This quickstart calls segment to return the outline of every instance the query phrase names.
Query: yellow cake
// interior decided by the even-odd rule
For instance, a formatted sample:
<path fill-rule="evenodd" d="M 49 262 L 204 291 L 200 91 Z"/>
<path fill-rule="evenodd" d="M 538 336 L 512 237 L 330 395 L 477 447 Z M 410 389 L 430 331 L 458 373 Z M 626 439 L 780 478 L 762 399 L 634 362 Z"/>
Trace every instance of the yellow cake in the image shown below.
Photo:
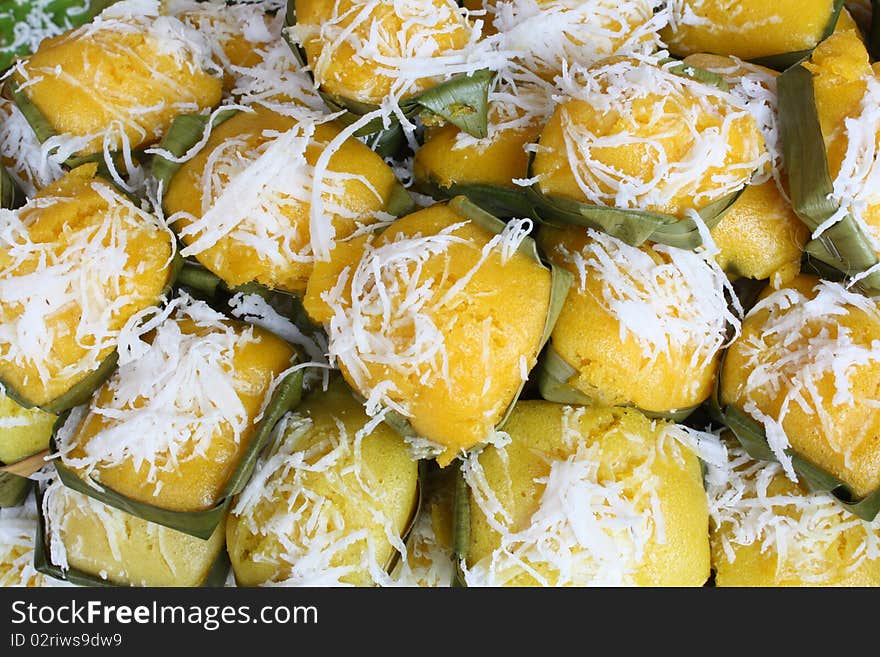
<path fill-rule="evenodd" d="M 652 413 L 668 414 L 697 406 L 709 397 L 713 388 L 721 350 L 725 343 L 728 323 L 739 323 L 728 309 L 725 294 L 728 284 L 725 275 L 710 257 L 671 247 L 647 244 L 637 248 L 595 230 L 576 226 L 555 228 L 548 225 L 541 228 L 539 240 L 550 260 L 574 273 L 575 281 L 552 333 L 549 346 L 575 371 L 565 383 L 595 405 L 632 405 Z"/>
<path fill-rule="evenodd" d="M 40 451 L 47 449 L 52 432 L 57 416 L 34 407 L 27 410 L 5 395 L 0 395 L 0 464 L 12 464 Z"/>
<path fill-rule="evenodd" d="M 675 63 L 657 65 L 648 60 L 610 58 L 585 69 L 573 69 L 564 82 L 568 97 L 560 103 L 542 131 L 531 169 L 541 194 L 596 205 L 661 213 L 680 218 L 719 201 L 742 188 L 762 163 L 763 139 L 753 117 L 730 91 L 674 73 Z"/>
<path fill-rule="evenodd" d="M 729 460 L 717 477 L 709 476 L 710 517 L 712 561 L 716 587 L 834 586 L 847 587 L 880 585 L 880 520 L 869 523 L 852 516 L 829 495 L 809 493 L 789 480 L 779 465 L 756 462 L 740 448 L 731 447 Z"/>
<path fill-rule="evenodd" d="M 764 137 L 766 152 L 765 163 L 752 177 L 751 183 L 711 230 L 712 237 L 719 250 L 716 259 L 725 271 L 734 276 L 765 280 L 775 275 L 781 281 L 788 280 L 799 272 L 802 253 L 809 236 L 809 230 L 797 217 L 784 190 L 784 175 L 782 171 L 782 147 L 779 132 L 776 90 L 777 71 L 747 63 L 733 57 L 698 53 L 685 58 L 685 63 L 719 75 L 730 85 L 732 92 L 746 101 Z"/>
<path fill-rule="evenodd" d="M 372 422 L 341 380 L 335 377 L 327 391 L 313 392 L 294 413 L 283 417 L 276 442 L 263 457 L 249 485 L 236 499 L 227 524 L 227 544 L 238 585 L 249 586 L 269 584 L 296 585 L 369 585 L 389 583 L 388 569 L 392 566 L 416 510 L 418 494 L 418 464 L 410 458 L 405 441 L 388 426 Z"/>
<path fill-rule="evenodd" d="M 229 321 L 202 302 L 179 298 L 165 310 L 166 317 L 146 343 L 138 339 L 132 353 L 92 398 L 88 405 L 74 410 L 56 437 L 63 465 L 137 502 L 175 511 L 202 511 L 219 504 L 226 484 L 252 442 L 274 380 L 289 367 L 295 352 L 289 344 L 262 328 Z"/>
<path fill-rule="evenodd" d="M 77 29 L 43 41 L 35 53 L 17 64 L 12 79 L 44 117 L 55 132 L 66 136 L 75 147 L 74 154 L 84 155 L 107 150 L 133 150 L 158 140 L 177 114 L 209 108 L 220 102 L 222 86 L 205 37 L 173 17 L 159 15 L 157 3 L 136 4 L 124 2 L 108 8 L 93 21 Z"/>
<path fill-rule="evenodd" d="M 49 560 L 64 571 L 74 569 L 116 585 L 162 587 L 190 587 L 203 585 L 222 552 L 225 518 L 207 541 L 131 515 L 66 487 L 57 480 L 44 493 L 43 510 L 47 533 L 46 542 Z"/>
<path fill-rule="evenodd" d="M 834 0 L 776 0 L 770 3 L 763 0 L 678 0 L 672 4 L 671 24 L 661 33 L 672 54 L 681 56 L 701 52 L 731 55 L 744 59 L 754 59 L 807 50 L 816 46 L 824 35 L 833 17 Z"/>
<path fill-rule="evenodd" d="M 400 101 L 434 86 L 443 79 L 444 57 L 464 60 L 457 52 L 463 50 L 471 38 L 471 28 L 463 13 L 452 0 L 418 0 L 406 3 L 372 3 L 365 0 L 339 0 L 333 3 L 322 0 L 295 0 L 296 24 L 291 30 L 291 35 L 304 49 L 317 86 L 331 95 L 368 104 L 379 104 L 390 94 Z"/>
<path fill-rule="evenodd" d="M 604 586 L 702 586 L 709 576 L 708 512 L 699 458 L 681 442 L 685 430 L 664 421 L 651 421 L 635 410 L 570 407 L 539 401 L 522 401 L 516 407 L 505 428 L 510 440 L 471 456 L 461 467 L 470 490 L 470 539 L 465 580 L 469 586 Z"/>
<path fill-rule="evenodd" d="M 313 241 L 327 245 L 350 236 L 358 228 L 382 218 L 397 182 L 392 169 L 365 145 L 352 138 L 336 143 L 341 128 L 335 123 L 318 124 L 305 118 L 299 121 L 258 106 L 251 112 L 241 112 L 219 125 L 198 154 L 183 164 L 173 177 L 163 199 L 166 216 L 186 245 L 183 256 L 194 256 L 232 288 L 254 280 L 270 288 L 303 294 L 314 262 Z M 334 150 L 320 177 L 322 210 L 312 211 L 312 193 L 317 179 L 317 163 L 332 142 Z"/>
<path fill-rule="evenodd" d="M 764 427 L 770 447 L 793 479 L 792 463 L 783 450 L 788 448 L 847 483 L 858 498 L 880 488 L 880 413 L 877 409 L 877 392 L 880 378 L 880 308 L 875 300 L 847 290 L 843 285 L 801 275 L 780 290 L 769 290 L 743 321 L 742 332 L 726 353 L 721 376 L 720 399 L 722 406 L 734 405 Z"/>
<path fill-rule="evenodd" d="M 173 234 L 155 217 L 144 212 L 97 175 L 95 164 L 81 166 L 43 190 L 22 208 L 8 215 L 12 227 L 3 235 L 0 253 L 0 321 L 5 329 L 0 334 L 0 380 L 4 381 L 9 392 L 30 404 L 42 406 L 54 401 L 93 373 L 116 348 L 120 332 L 131 317 L 157 303 L 173 274 Z"/>
<path fill-rule="evenodd" d="M 416 434 L 435 444 L 441 465 L 489 437 L 518 392 L 536 361 L 550 305 L 551 275 L 542 265 L 518 249 L 531 222 L 511 222 L 499 236 L 468 217 L 457 199 L 407 215 L 378 235 L 338 245 L 331 262 L 317 264 L 304 303 L 312 319 L 327 326 L 330 339 L 329 350 L 349 384 L 366 399 L 370 414 L 390 409 L 405 417 Z"/>
<path fill-rule="evenodd" d="M 856 31 L 843 31 L 832 35 L 816 48 L 809 61 L 803 64 L 812 74 L 816 108 L 824 141 L 833 188 L 830 200 L 839 205 L 843 212 L 848 212 L 864 229 L 875 251 L 880 252 L 880 205 L 874 197 L 874 181 L 878 170 L 873 154 L 880 132 L 880 122 L 876 115 L 876 108 L 880 100 L 880 80 L 870 62 L 866 48 Z"/>

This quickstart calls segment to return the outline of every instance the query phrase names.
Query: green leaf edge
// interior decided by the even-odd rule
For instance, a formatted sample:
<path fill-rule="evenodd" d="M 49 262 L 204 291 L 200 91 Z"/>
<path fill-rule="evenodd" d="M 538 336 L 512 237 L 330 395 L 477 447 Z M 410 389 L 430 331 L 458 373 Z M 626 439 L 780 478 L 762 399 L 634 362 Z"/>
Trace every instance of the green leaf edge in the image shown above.
<path fill-rule="evenodd" d="M 853 493 L 848 484 L 791 449 L 786 449 L 785 453 L 791 457 L 794 470 L 803 480 L 812 492 L 828 494 L 836 500 L 843 508 L 864 521 L 871 522 L 880 514 L 880 488 L 873 492 L 859 499 Z M 763 461 L 778 462 L 767 441 L 764 429 L 750 416 L 736 406 L 721 404 L 721 392 L 725 354 L 722 358 L 719 367 L 715 390 L 709 402 L 711 414 L 730 429 L 740 444 L 752 458 Z"/>
<path fill-rule="evenodd" d="M 793 208 L 802 221 L 813 231 L 840 208 L 827 197 L 834 189 L 815 101 L 812 74 L 799 63 L 781 74 L 777 80 L 783 153 L 789 175 L 790 189 Z M 864 233 L 849 213 L 844 219 L 826 230 L 818 239 L 812 239 L 805 248 L 809 255 L 849 276 L 858 275 L 880 262 Z M 880 290 L 880 270 L 860 280 L 860 287 L 870 290 Z"/>
<path fill-rule="evenodd" d="M 37 526 L 34 549 L 34 569 L 44 575 L 79 586 L 108 588 L 125 586 L 101 578 L 97 575 L 75 568 L 71 568 L 65 571 L 59 566 L 51 562 L 49 557 L 50 553 L 46 546 L 47 539 L 45 519 L 43 515 L 42 504 L 43 492 L 37 487 L 36 503 L 37 507 Z M 215 588 L 224 586 L 231 565 L 224 541 L 222 541 L 216 558 L 203 581 L 197 586 Z"/>
<path fill-rule="evenodd" d="M 254 435 L 220 494 L 218 503 L 208 510 L 191 512 L 173 511 L 134 500 L 108 487 L 95 482 L 97 489 L 69 468 L 63 465 L 58 458 L 54 460 L 56 470 L 63 483 L 70 488 L 111 506 L 148 521 L 163 525 L 205 540 L 209 538 L 225 514 L 234 496 L 243 489 L 252 473 L 259 455 L 268 440 L 275 425 L 286 412 L 298 406 L 302 395 L 303 371 L 299 370 L 286 376 L 275 391 L 262 419 L 256 428 Z M 56 425 L 56 431 L 63 423 L 63 416 Z M 51 449 L 55 452 L 56 446 L 53 438 Z"/>
<path fill-rule="evenodd" d="M 476 138 L 485 138 L 488 133 L 488 92 L 496 74 L 488 69 L 481 69 L 471 74 L 458 74 L 444 82 L 400 102 L 400 109 L 406 118 L 411 118 L 424 109 L 440 116 Z M 329 94 L 317 88 L 319 94 L 332 111 L 345 111 L 353 116 L 341 119 L 350 125 L 359 117 L 376 110 L 379 106 Z M 307 59 L 302 48 L 290 38 L 288 31 L 284 29 L 282 34 L 301 67 L 308 67 Z M 386 129 L 380 117 L 355 132 L 355 136 L 366 136 Z M 287 0 L 285 16 L 285 29 L 296 24 L 295 0 Z M 463 115 L 456 113 L 455 105 L 463 105 L 474 110 Z"/>

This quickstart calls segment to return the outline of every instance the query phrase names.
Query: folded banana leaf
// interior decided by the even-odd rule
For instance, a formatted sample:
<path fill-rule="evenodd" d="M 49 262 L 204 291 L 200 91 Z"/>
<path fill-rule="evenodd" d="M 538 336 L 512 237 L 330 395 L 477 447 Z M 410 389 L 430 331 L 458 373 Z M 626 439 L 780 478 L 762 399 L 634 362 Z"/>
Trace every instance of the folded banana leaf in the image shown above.
<path fill-rule="evenodd" d="M 470 496 L 468 486 L 460 469 L 460 465 L 456 465 L 455 488 L 453 503 L 453 522 L 452 543 L 453 573 L 451 586 L 456 588 L 467 587 L 461 565 L 466 561 L 469 552 L 470 538 Z"/>
<path fill-rule="evenodd" d="M 97 368 L 89 373 L 80 381 L 63 394 L 47 403 L 41 404 L 35 404 L 10 384 L 0 379 L 0 384 L 5 390 L 6 395 L 23 407 L 30 408 L 37 406 L 50 413 L 58 414 L 84 403 L 89 400 L 92 394 L 115 370 L 118 359 L 118 352 L 114 349 L 102 362 Z M 176 282 L 179 275 L 183 268 L 183 259 L 176 252 L 169 269 L 168 282 L 158 297 L 163 297 L 167 295 Z"/>
<path fill-rule="evenodd" d="M 31 0 L 16 0 L 12 2 L 5 2 L 0 10 L 0 72 L 11 65 L 15 57 L 31 55 L 31 45 L 27 40 L 21 41 L 16 39 L 17 25 L 41 25 L 47 28 L 53 24 L 58 27 L 58 32 L 68 27 L 75 28 L 87 22 L 116 0 L 53 0 L 48 3 Z"/>
<path fill-rule="evenodd" d="M 218 111 L 213 120 L 206 114 L 186 114 L 175 117 L 169 130 L 158 145 L 158 149 L 167 151 L 177 158 L 181 158 L 198 144 L 202 139 L 209 120 L 213 129 L 238 114 L 239 110 Z M 201 270 L 188 264 L 182 274 L 184 284 L 213 296 L 222 280 L 206 269 Z M 174 177 L 184 163 L 167 158 L 157 153 L 153 155 L 151 166 L 153 175 L 160 183 L 163 190 L 168 191 Z M 399 182 L 393 188 L 386 208 L 387 212 L 395 216 L 402 216 L 413 211 L 417 206 L 408 192 Z M 223 283 L 227 290 L 231 289 Z"/>
<path fill-rule="evenodd" d="M 542 398 L 555 403 L 593 406 L 597 405 L 597 401 L 568 383 L 578 374 L 578 370 L 564 360 L 553 347 L 551 342 L 545 348 L 539 361 L 538 374 L 539 390 Z M 664 412 L 647 411 L 636 407 L 641 413 L 650 418 L 670 420 L 677 423 L 682 422 L 694 412 L 700 405 Z"/>
<path fill-rule="evenodd" d="M 441 117 L 476 138 L 485 138 L 488 133 L 488 93 L 495 74 L 486 68 L 470 74 L 459 74 L 434 87 L 401 101 L 398 107 L 409 120 L 424 110 Z M 342 121 L 350 124 L 362 116 L 378 109 L 378 106 L 349 99 L 326 93 L 319 88 L 318 92 L 332 112 L 345 111 L 350 115 Z M 300 65 L 307 68 L 307 58 L 303 49 L 290 38 L 288 30 L 283 30 L 284 37 Z M 365 136 L 387 129 L 381 117 L 358 129 L 354 136 Z M 285 24 L 288 28 L 296 24 L 295 0 L 288 0 Z"/>
<path fill-rule="evenodd" d="M 299 370 L 286 376 L 278 386 L 249 444 L 223 489 L 215 506 L 203 511 L 185 512 L 168 510 L 131 499 L 106 486 L 88 482 L 71 469 L 63 465 L 59 458 L 54 461 L 56 470 L 62 482 L 67 486 L 86 495 L 145 520 L 166 526 L 202 539 L 209 538 L 226 513 L 234 495 L 243 489 L 250 477 L 259 455 L 269 438 L 273 428 L 283 414 L 299 405 L 302 393 L 303 371 Z M 51 448 L 55 452 L 57 448 L 53 441 Z"/>
<path fill-rule="evenodd" d="M 488 184 L 474 183 L 454 183 L 449 186 L 445 186 L 434 180 L 417 181 L 416 187 L 419 192 L 430 196 L 439 201 L 448 200 L 458 196 L 465 196 L 472 202 L 491 214 L 499 218 L 520 217 L 531 217 L 535 210 L 531 199 L 525 188 L 514 188 Z"/>
<path fill-rule="evenodd" d="M 27 478 L 6 472 L 0 472 L 0 508 L 4 508 L 17 506 L 21 504 L 25 498 L 30 488 L 32 482 Z"/>
<path fill-rule="evenodd" d="M 780 129 L 783 141 L 783 153 L 788 174 L 793 207 L 800 218 L 813 232 L 839 210 L 839 205 L 830 199 L 833 185 L 815 100 L 812 75 L 803 65 L 795 65 L 778 77 L 777 84 L 779 103 Z M 850 277 L 863 273 L 880 262 L 864 230 L 852 216 L 848 214 L 841 221 L 833 225 L 806 246 L 806 252 L 813 258 L 834 268 Z M 859 280 L 860 287 L 870 290 L 880 290 L 880 270 Z"/>
<path fill-rule="evenodd" d="M 798 476 L 812 492 L 829 494 L 844 508 L 861 519 L 870 522 L 874 520 L 880 512 L 880 489 L 860 498 L 855 496 L 850 486 L 840 479 L 790 449 L 786 449 L 785 453 L 791 457 L 793 467 Z M 722 357 L 716 389 L 710 402 L 713 415 L 731 430 L 743 448 L 755 459 L 776 462 L 777 458 L 769 446 L 763 426 L 737 406 L 721 404 L 721 388 L 723 361 Z"/>
<path fill-rule="evenodd" d="M 206 127 L 210 119 L 212 129 L 239 113 L 239 110 L 228 110 L 215 113 L 213 120 L 206 114 L 187 114 L 179 115 L 173 119 L 172 124 L 159 143 L 156 149 L 161 149 L 169 152 L 177 158 L 183 157 L 188 151 L 201 141 Z M 151 158 L 151 171 L 153 175 L 161 184 L 163 190 L 167 191 L 174 176 L 181 167 L 184 162 L 176 162 L 156 154 Z"/>
<path fill-rule="evenodd" d="M 811 56 L 814 47 L 806 50 L 796 51 L 757 58 L 750 60 L 752 63 L 756 64 L 780 71 L 784 71 L 805 58 Z M 823 41 L 834 32 L 841 12 L 845 4 L 845 0 L 834 0 L 827 24 L 817 44 Z"/>
<path fill-rule="evenodd" d="M 117 585 L 106 579 L 102 579 L 99 575 L 72 568 L 65 570 L 51 562 L 46 528 L 47 524 L 43 514 L 43 492 L 38 485 L 36 498 L 38 526 L 35 538 L 34 557 L 34 567 L 37 572 L 74 585 L 92 587 L 111 587 Z M 230 567 L 229 555 L 225 549 L 221 549 L 205 579 L 199 586 L 204 587 L 224 587 Z"/>
<path fill-rule="evenodd" d="M 560 314 L 574 276 L 564 268 L 551 264 L 549 268 L 551 272 L 551 289 L 548 310 L 538 348 L 539 352 L 547 342 Z M 464 216 L 491 233 L 500 234 L 506 225 L 503 221 L 490 214 L 463 196 L 457 196 L 449 202 L 449 207 L 458 214 Z M 396 411 L 386 411 L 385 422 L 404 437 L 421 437 L 407 418 Z M 545 268 L 549 266 L 540 258 L 535 240 L 527 236 L 517 250 Z M 502 429 L 513 409 L 526 383 L 522 381 L 496 428 Z"/>
<path fill-rule="evenodd" d="M 22 205 L 25 201 L 24 195 L 21 190 L 7 170 L 0 163 L 0 208 L 5 209 L 14 209 Z"/>
<path fill-rule="evenodd" d="M 568 224 L 588 227 L 608 234 L 632 246 L 638 247 L 648 241 L 690 250 L 696 249 L 703 244 L 697 223 L 692 218 L 680 218 L 660 213 L 593 205 L 589 203 L 543 194 L 536 182 L 527 190 L 534 209 L 534 215 L 540 220 L 549 224 Z M 715 227 L 723 215 L 736 201 L 746 186 L 739 190 L 729 194 L 699 210 L 699 215 L 710 230 Z"/>

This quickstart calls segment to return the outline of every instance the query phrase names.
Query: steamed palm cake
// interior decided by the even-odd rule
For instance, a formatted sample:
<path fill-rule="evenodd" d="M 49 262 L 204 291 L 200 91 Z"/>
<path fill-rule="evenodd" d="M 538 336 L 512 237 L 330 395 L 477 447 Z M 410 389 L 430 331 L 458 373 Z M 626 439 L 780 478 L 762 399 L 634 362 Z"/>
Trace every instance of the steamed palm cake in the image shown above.
<path fill-rule="evenodd" d="M 57 416 L 43 411 L 38 408 L 24 408 L 5 395 L 0 395 L 0 464 L 11 464 L 48 448 L 51 435 Z"/>
<path fill-rule="evenodd" d="M 709 575 L 708 512 L 699 458 L 681 442 L 689 439 L 685 429 L 664 421 L 651 421 L 636 410 L 571 407 L 540 401 L 523 401 L 517 405 L 504 429 L 509 438 L 470 456 L 461 467 L 470 491 L 470 539 L 465 579 L 469 586 L 541 586 L 584 585 L 701 586 Z"/>
<path fill-rule="evenodd" d="M 685 219 L 693 209 L 703 208 L 742 188 L 762 163 L 763 139 L 755 121 L 743 103 L 729 91 L 677 74 L 671 69 L 680 63 L 656 64 L 649 59 L 610 58 L 585 69 L 576 67 L 560 80 L 567 96 L 559 105 L 542 131 L 531 168 L 541 194 L 602 206 L 663 213 Z"/>
<path fill-rule="evenodd" d="M 172 276 L 173 236 L 157 218 L 142 211 L 97 175 L 95 164 L 81 166 L 44 189 L 18 211 L 0 210 L 0 376 L 10 393 L 33 405 L 44 405 L 63 395 L 92 372 L 114 351 L 121 331 L 130 317 L 156 303 Z"/>
<path fill-rule="evenodd" d="M 221 98 L 221 80 L 215 75 L 208 44 L 204 36 L 174 17 L 159 15 L 159 2 L 130 0 L 110 6 L 91 22 L 77 29 L 43 41 L 36 52 L 15 66 L 13 80 L 48 121 L 53 130 L 64 137 L 71 154 L 90 154 L 104 150 L 134 149 L 158 140 L 178 113 L 199 111 L 217 105 Z"/>
<path fill-rule="evenodd" d="M 840 210 L 825 223 L 825 227 L 849 213 L 863 229 L 875 251 L 880 253 L 880 201 L 876 197 L 877 182 L 880 171 L 875 155 L 880 129 L 880 114 L 877 109 L 880 104 L 880 79 L 870 62 L 867 49 L 856 31 L 844 31 L 832 35 L 816 48 L 809 60 L 802 65 L 812 73 L 815 103 L 825 147 L 833 189 L 829 199 L 839 205 Z"/>
<path fill-rule="evenodd" d="M 550 259 L 575 274 L 575 280 L 549 341 L 556 353 L 577 372 L 566 383 L 598 405 L 634 405 L 645 411 L 667 413 L 697 406 L 710 396 L 728 324 L 738 324 L 739 320 L 728 308 L 726 293 L 730 284 L 712 257 L 662 245 L 645 245 L 637 248 L 595 230 L 574 226 L 556 228 L 546 225 L 541 228 L 540 243 Z"/>
<path fill-rule="evenodd" d="M 819 43 L 832 19 L 835 0 L 775 0 L 771 3 L 764 0 L 673 0 L 670 25 L 660 33 L 674 55 L 684 55 L 700 52 L 726 54 L 745 59 L 752 59 L 809 50 Z"/>
<path fill-rule="evenodd" d="M 304 49 L 317 86 L 329 94 L 363 103 L 380 104 L 389 96 L 402 100 L 441 83 L 448 66 L 465 62 L 464 50 L 471 40 L 471 29 L 464 12 L 451 0 L 414 0 L 406 3 L 371 0 L 295 0 L 297 24 L 290 29 L 291 35 Z"/>
<path fill-rule="evenodd" d="M 114 508 L 66 487 L 56 480 L 45 491 L 43 501 L 47 550 L 50 562 L 65 571 L 74 569 L 116 585 L 139 586 L 199 586 L 203 584 L 223 549 L 224 518 L 209 539 L 205 540 L 147 521 Z"/>
<path fill-rule="evenodd" d="M 317 263 L 304 303 L 313 320 L 327 325 L 330 341 L 329 349 L 350 385 L 366 399 L 368 413 L 394 411 L 405 417 L 419 436 L 435 444 L 440 464 L 445 465 L 462 452 L 490 437 L 493 427 L 501 420 L 536 361 L 549 308 L 551 272 L 518 249 L 531 225 L 529 221 L 511 221 L 498 236 L 457 211 L 452 204 L 439 204 L 401 218 L 379 234 L 338 245 L 330 263 Z"/>
<path fill-rule="evenodd" d="M 575 64 L 589 65 L 608 56 L 635 54 L 649 55 L 662 48 L 658 30 L 666 23 L 666 13 L 660 0 L 631 0 L 627 2 L 616 0 L 498 0 L 490 10 L 494 27 L 502 37 L 502 47 L 517 53 L 514 61 L 536 74 L 550 80 Z"/>
<path fill-rule="evenodd" d="M 333 123 L 317 123 L 308 117 L 298 120 L 256 106 L 252 112 L 240 112 L 214 129 L 205 147 L 178 170 L 162 200 L 167 216 L 186 244 L 181 254 L 194 257 L 231 287 L 254 281 L 269 287 L 303 294 L 314 260 L 312 229 L 315 241 L 343 239 L 362 226 L 382 218 L 397 179 L 380 157 L 353 137 L 337 143 L 341 127 Z M 316 173 L 317 162 L 331 142 L 335 148 L 324 171 Z M 312 211 L 314 186 L 319 186 L 323 209 Z"/>
<path fill-rule="evenodd" d="M 720 75 L 730 87 L 732 94 L 740 98 L 755 119 L 765 141 L 764 161 L 740 196 L 710 231 L 719 252 L 716 257 L 720 266 L 731 275 L 757 279 L 767 279 L 774 275 L 784 282 L 799 273 L 802 253 L 810 232 L 796 215 L 784 190 L 784 178 L 776 90 L 777 72 L 727 56 L 698 54 L 686 57 L 684 63 Z"/>
<path fill-rule="evenodd" d="M 404 439 L 389 427 L 371 420 L 338 377 L 326 392 L 314 391 L 296 411 L 284 417 L 275 436 L 277 441 L 260 461 L 252 480 L 236 499 L 227 524 L 227 544 L 238 584 L 248 586 L 268 584 L 301 585 L 368 585 L 389 583 L 388 568 L 399 551 L 416 508 L 418 493 L 418 465 L 409 455 Z"/>
<path fill-rule="evenodd" d="M 177 511 L 198 511 L 213 508 L 253 437 L 274 380 L 289 367 L 296 352 L 285 342 L 262 328 L 230 321 L 204 304 L 181 296 L 166 307 L 161 318 L 150 321 L 154 331 L 145 338 L 133 336 L 118 370 L 96 393 L 87 406 L 76 408 L 56 437 L 62 462 L 82 477 L 89 478 L 129 498 L 154 506 Z"/>
<path fill-rule="evenodd" d="M 880 411 L 877 407 L 877 391 L 880 384 L 880 308 L 875 300 L 850 291 L 842 285 L 803 275 L 777 291 L 769 290 L 743 321 L 742 332 L 726 353 L 721 376 L 721 403 L 739 408 L 764 427 L 769 445 L 791 479 L 796 480 L 791 461 L 784 451 L 788 448 L 847 483 L 858 498 L 880 488 Z"/>
<path fill-rule="evenodd" d="M 869 523 L 853 516 L 828 495 L 810 493 L 789 480 L 779 464 L 756 462 L 741 448 L 731 446 L 728 461 L 719 468 L 712 466 L 706 480 L 709 498 L 712 560 L 716 586 L 841 586 L 880 586 L 880 519 Z"/>

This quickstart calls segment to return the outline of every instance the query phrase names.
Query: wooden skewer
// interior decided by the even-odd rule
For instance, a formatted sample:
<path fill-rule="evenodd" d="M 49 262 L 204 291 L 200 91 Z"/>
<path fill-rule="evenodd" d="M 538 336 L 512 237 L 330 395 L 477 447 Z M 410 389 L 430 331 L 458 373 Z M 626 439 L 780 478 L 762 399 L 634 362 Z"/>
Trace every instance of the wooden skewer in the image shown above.
<path fill-rule="evenodd" d="M 46 464 L 46 457 L 50 454 L 48 449 L 26 458 L 15 463 L 0 467 L 0 472 L 8 473 L 24 477 L 26 477 L 36 472 Z"/>

